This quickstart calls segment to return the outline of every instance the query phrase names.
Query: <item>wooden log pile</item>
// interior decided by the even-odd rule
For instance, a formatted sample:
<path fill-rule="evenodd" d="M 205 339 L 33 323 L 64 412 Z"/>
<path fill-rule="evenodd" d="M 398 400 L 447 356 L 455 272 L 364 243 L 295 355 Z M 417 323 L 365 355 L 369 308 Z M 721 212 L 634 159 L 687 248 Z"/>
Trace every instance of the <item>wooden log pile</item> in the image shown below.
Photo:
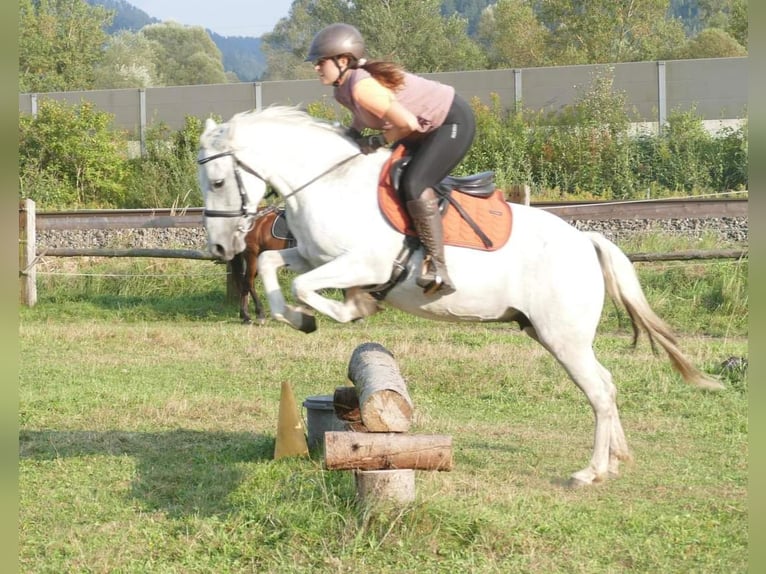
<path fill-rule="evenodd" d="M 348 377 L 354 385 L 336 388 L 333 398 L 333 406 L 336 417 L 346 423 L 347 431 L 329 431 L 325 433 L 325 467 L 330 470 L 351 470 L 355 472 L 358 500 L 365 505 L 385 501 L 407 504 L 415 499 L 414 470 L 449 471 L 453 466 L 451 437 L 442 435 L 417 435 L 407 434 L 412 424 L 413 404 L 394 358 L 390 351 L 378 343 L 367 342 L 357 347 L 352 354 L 348 369 Z"/>

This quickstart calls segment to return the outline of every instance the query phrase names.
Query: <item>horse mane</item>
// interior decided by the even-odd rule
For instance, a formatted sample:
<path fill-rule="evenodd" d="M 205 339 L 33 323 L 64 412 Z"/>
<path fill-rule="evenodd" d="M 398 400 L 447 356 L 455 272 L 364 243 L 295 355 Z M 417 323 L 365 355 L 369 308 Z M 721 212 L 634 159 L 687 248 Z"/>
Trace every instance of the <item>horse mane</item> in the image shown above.
<path fill-rule="evenodd" d="M 329 131 L 338 135 L 345 135 L 345 129 L 339 123 L 311 116 L 307 111 L 297 106 L 277 105 L 271 105 L 260 110 L 253 110 L 237 113 L 227 122 L 217 127 L 222 128 L 227 125 L 229 129 L 221 129 L 217 139 L 222 138 L 230 145 L 236 141 L 237 127 L 248 126 L 264 122 L 288 123 L 309 129 L 319 129 Z"/>

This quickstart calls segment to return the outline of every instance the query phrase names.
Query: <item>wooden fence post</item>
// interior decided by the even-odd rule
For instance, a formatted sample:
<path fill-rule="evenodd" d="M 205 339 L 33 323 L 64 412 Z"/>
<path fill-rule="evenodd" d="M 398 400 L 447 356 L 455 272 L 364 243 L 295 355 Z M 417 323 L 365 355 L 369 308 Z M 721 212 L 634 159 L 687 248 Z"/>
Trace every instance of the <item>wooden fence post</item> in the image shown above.
<path fill-rule="evenodd" d="M 526 184 L 513 184 L 508 192 L 506 199 L 511 202 L 514 203 L 526 205 L 530 205 L 530 186 Z"/>
<path fill-rule="evenodd" d="M 35 260 L 36 254 L 35 202 L 29 198 L 19 202 L 19 268 L 20 290 L 20 302 L 29 307 L 33 307 L 37 301 Z"/>
<path fill-rule="evenodd" d="M 226 266 L 227 271 L 226 276 L 226 297 L 225 299 L 227 303 L 239 303 L 240 299 L 240 292 L 234 275 L 232 263 L 227 261 Z"/>

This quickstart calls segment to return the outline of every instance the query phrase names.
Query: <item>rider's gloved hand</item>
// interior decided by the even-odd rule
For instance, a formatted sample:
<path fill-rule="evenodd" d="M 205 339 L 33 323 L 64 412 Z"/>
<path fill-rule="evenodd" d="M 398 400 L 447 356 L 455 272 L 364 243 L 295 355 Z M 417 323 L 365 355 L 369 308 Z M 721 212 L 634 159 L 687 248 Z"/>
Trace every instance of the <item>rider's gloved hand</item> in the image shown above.
<path fill-rule="evenodd" d="M 360 131 L 353 127 L 349 127 L 345 129 L 345 133 L 346 137 L 347 137 L 355 141 L 356 141 L 363 136 L 362 135 Z"/>
<path fill-rule="evenodd" d="M 364 154 L 372 153 L 380 147 L 385 146 L 387 143 L 384 137 L 377 133 L 376 135 L 362 136 L 356 139 L 356 141 L 360 148 L 360 151 Z"/>

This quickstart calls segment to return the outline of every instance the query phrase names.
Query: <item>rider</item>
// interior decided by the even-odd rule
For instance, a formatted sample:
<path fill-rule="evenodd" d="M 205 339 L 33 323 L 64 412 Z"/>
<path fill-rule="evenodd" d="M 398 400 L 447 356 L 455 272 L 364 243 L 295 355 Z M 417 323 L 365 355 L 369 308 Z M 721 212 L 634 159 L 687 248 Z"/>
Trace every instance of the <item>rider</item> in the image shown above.
<path fill-rule="evenodd" d="M 470 105 L 450 86 L 407 72 L 398 65 L 387 61 L 368 61 L 364 59 L 365 43 L 358 29 L 348 24 L 336 23 L 322 29 L 313 39 L 306 60 L 312 62 L 322 84 L 334 86 L 334 99 L 351 111 L 353 118 L 349 133 L 358 143 L 365 154 L 389 143 L 402 143 L 412 156 L 399 184 L 405 195 L 407 209 L 426 251 L 423 268 L 416 282 L 428 294 L 438 291 L 442 294 L 454 293 L 454 286 L 448 275 L 444 258 L 442 221 L 434 188 L 463 158 L 472 144 L 475 132 L 475 118 Z M 363 137 L 360 131 L 365 128 L 381 130 L 382 134 Z"/>

